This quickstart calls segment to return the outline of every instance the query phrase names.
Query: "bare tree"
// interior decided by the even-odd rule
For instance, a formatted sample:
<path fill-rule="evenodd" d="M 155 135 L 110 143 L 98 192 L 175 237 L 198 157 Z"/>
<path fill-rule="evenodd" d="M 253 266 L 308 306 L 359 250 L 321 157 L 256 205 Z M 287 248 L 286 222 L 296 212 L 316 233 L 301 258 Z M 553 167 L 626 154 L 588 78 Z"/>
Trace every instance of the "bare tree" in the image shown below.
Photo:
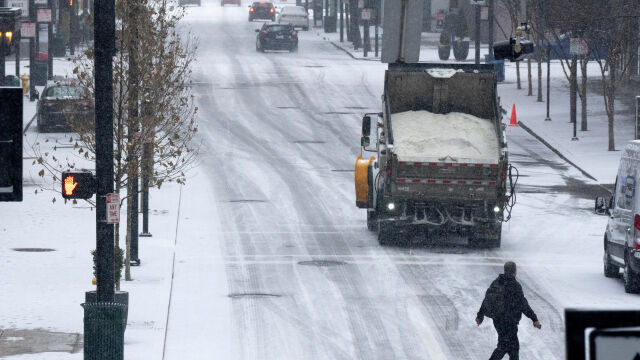
<path fill-rule="evenodd" d="M 196 41 L 192 34 L 178 32 L 178 26 L 184 15 L 184 10 L 172 2 L 165 0 L 158 2 L 142 0 L 116 0 L 118 51 L 113 64 L 114 114 L 114 191 L 120 194 L 124 188 L 128 190 L 121 204 L 139 193 L 131 193 L 130 180 L 138 171 L 142 147 L 151 143 L 152 151 L 150 186 L 160 188 L 165 182 L 176 182 L 182 184 L 186 181 L 185 173 L 194 161 L 197 151 L 191 141 L 197 131 L 196 116 L 197 110 L 191 90 L 191 68 L 196 55 Z M 54 146 L 51 152 L 45 145 L 48 141 L 34 143 L 32 148 L 42 169 L 39 174 L 44 177 L 48 174 L 57 182 L 61 171 L 78 167 L 92 168 L 95 158 L 95 135 L 93 124 L 82 119 L 72 117 L 67 119 L 75 134 L 64 135 L 64 140 L 56 140 L 72 146 L 76 156 L 57 152 L 60 146 Z M 87 100 L 93 99 L 94 83 L 93 48 L 91 47 L 75 59 L 74 73 L 78 83 L 88 89 Z M 135 22 L 143 30 L 135 34 L 131 25 L 131 9 L 133 5 L 139 6 Z M 137 79 L 131 79 L 129 72 L 131 56 L 136 56 Z M 140 103 L 147 104 L 145 113 L 139 116 L 139 112 L 131 110 L 140 108 Z M 116 228 L 115 242 L 119 247 L 120 229 L 119 224 Z M 137 92 L 139 101 L 130 96 L 132 91 Z M 129 213 L 127 224 L 135 214 Z M 126 272 L 126 280 L 130 280 L 130 274 Z"/>

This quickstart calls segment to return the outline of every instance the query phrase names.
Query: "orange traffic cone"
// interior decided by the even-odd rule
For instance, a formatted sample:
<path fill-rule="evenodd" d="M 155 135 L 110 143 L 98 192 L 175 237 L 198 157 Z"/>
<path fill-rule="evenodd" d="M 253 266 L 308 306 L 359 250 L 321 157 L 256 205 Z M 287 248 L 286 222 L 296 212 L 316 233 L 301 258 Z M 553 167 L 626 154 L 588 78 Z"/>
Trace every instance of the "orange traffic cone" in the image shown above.
<path fill-rule="evenodd" d="M 517 126 L 516 105 L 514 104 L 513 104 L 511 116 L 510 121 L 510 126 Z"/>

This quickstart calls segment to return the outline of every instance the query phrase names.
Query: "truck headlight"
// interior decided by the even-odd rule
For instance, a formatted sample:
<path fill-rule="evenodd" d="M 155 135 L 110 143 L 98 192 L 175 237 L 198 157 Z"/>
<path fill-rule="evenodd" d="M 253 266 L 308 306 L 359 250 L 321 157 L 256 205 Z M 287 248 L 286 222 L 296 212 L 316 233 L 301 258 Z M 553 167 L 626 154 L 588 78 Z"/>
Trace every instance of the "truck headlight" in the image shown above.
<path fill-rule="evenodd" d="M 387 206 L 388 210 L 392 211 L 395 210 L 395 204 L 393 202 L 389 202 Z"/>
<path fill-rule="evenodd" d="M 495 213 L 499 213 L 500 211 L 501 210 L 499 206 L 495 206 L 494 209 L 493 209 Z"/>

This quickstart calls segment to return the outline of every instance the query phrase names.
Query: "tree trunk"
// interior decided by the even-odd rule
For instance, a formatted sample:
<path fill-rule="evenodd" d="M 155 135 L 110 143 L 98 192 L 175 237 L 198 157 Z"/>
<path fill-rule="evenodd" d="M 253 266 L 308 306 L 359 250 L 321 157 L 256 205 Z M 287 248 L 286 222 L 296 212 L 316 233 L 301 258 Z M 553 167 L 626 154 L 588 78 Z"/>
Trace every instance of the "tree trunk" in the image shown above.
<path fill-rule="evenodd" d="M 528 91 L 527 96 L 532 96 L 532 72 L 531 59 L 527 59 L 527 73 L 528 87 Z"/>
<path fill-rule="evenodd" d="M 610 82 L 609 86 L 605 86 L 605 95 L 607 99 L 606 107 L 607 111 L 608 119 L 608 151 L 615 151 L 614 121 L 615 102 L 615 91 L 616 67 L 617 65 L 615 61 L 611 61 L 610 64 Z M 606 82 L 606 78 L 602 80 Z"/>
<path fill-rule="evenodd" d="M 127 197 L 126 226 L 125 245 L 126 249 L 125 254 L 125 281 L 132 281 L 130 267 L 131 259 L 130 255 L 131 251 L 131 241 L 130 237 L 131 231 L 131 197 L 133 196 L 131 193 L 131 187 L 133 187 L 128 180 L 127 191 Z"/>
<path fill-rule="evenodd" d="M 520 61 L 516 62 L 516 66 L 517 80 L 517 89 L 522 89 L 521 83 L 520 70 L 520 65 L 519 67 Z"/>
<path fill-rule="evenodd" d="M 537 98 L 537 102 L 543 102 L 543 97 L 542 70 L 542 51 L 537 51 L 538 55 L 537 56 L 537 60 L 538 70 L 537 68 L 538 76 L 538 85 Z"/>
<path fill-rule="evenodd" d="M 588 131 L 587 114 L 587 82 L 588 78 L 587 75 L 587 71 L 588 57 L 586 57 L 581 60 L 581 85 L 579 89 L 579 94 L 581 102 L 581 131 Z"/>

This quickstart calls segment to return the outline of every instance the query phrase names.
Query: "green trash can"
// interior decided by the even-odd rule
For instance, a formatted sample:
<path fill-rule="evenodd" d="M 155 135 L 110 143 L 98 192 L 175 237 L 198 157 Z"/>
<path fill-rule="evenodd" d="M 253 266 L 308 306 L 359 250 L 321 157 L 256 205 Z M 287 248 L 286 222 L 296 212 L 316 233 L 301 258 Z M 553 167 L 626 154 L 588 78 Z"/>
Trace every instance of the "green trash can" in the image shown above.
<path fill-rule="evenodd" d="M 81 303 L 81 305 L 84 309 L 84 360 L 124 360 L 124 334 L 126 326 L 126 320 L 127 306 L 123 304 L 108 302 Z"/>

